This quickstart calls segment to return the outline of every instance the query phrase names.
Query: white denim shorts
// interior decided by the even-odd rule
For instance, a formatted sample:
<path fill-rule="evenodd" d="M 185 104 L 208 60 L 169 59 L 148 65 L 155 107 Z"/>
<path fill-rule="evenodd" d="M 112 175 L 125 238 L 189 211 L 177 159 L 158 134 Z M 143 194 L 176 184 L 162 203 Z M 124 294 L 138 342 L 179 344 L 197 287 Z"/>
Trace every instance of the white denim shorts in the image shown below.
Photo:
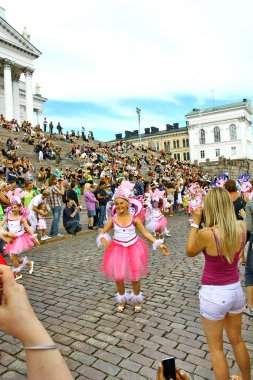
<path fill-rule="evenodd" d="M 238 282 L 233 284 L 221 286 L 206 285 L 202 285 L 202 286 L 199 292 L 200 308 L 200 314 L 205 318 L 209 320 L 220 320 L 224 319 L 227 313 L 236 314 L 242 313 L 244 309 L 245 305 L 245 296 L 242 288 L 240 282 Z"/>

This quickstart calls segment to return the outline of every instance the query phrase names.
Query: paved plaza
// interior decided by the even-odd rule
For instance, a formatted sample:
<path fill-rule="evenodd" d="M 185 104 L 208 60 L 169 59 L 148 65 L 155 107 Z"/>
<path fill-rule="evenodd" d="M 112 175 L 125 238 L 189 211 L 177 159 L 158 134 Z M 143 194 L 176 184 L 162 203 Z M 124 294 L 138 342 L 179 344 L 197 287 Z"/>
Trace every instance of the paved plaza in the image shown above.
<path fill-rule="evenodd" d="M 198 292 L 203 265 L 203 256 L 192 259 L 185 257 L 185 246 L 189 228 L 187 216 L 169 218 L 172 237 L 165 239 L 172 253 L 171 257 L 164 257 L 160 251 L 150 253 L 149 276 L 142 280 L 142 290 L 145 296 L 142 314 L 133 315 L 133 307 L 129 304 L 123 314 L 115 314 L 114 285 L 98 271 L 103 253 L 96 248 L 96 233 L 92 232 L 88 234 L 44 245 L 30 252 L 28 256 L 35 261 L 35 271 L 33 275 L 24 274 L 22 282 L 26 287 L 31 302 L 37 315 L 59 346 L 75 379 L 111 380 L 115 379 L 134 380 L 155 379 L 159 360 L 168 356 L 175 356 L 177 366 L 188 372 L 194 380 L 213 379 L 209 354 L 204 334 L 200 324 L 198 305 Z M 11 337 L 1 333 L 0 342 L 0 379 L 24 379 L 26 373 L 25 354 L 18 342 Z M 253 355 L 253 324 L 249 317 L 243 316 L 243 334 L 252 359 Z M 225 337 L 224 346 L 232 374 L 239 373 L 234 361 L 234 357 Z M 245 268 L 240 267 L 241 274 Z"/>

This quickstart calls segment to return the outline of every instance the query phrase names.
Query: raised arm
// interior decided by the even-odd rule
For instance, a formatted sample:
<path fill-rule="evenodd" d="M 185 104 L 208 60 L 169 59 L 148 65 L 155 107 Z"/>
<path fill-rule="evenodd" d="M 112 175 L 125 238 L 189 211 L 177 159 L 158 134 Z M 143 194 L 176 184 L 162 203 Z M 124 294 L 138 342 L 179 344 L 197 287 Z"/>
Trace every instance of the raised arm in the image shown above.
<path fill-rule="evenodd" d="M 202 210 L 201 208 L 197 208 L 195 212 L 193 222 L 192 222 L 190 231 L 187 242 L 186 247 L 187 256 L 192 257 L 196 256 L 200 253 L 204 251 L 206 247 L 206 237 L 207 231 L 205 230 L 199 230 L 199 226 L 202 220 Z"/>
<path fill-rule="evenodd" d="M 168 249 L 164 244 L 160 243 L 157 243 L 157 241 L 151 233 L 148 232 L 144 226 L 141 221 L 138 217 L 135 217 L 134 220 L 135 225 L 138 230 L 143 236 L 157 247 L 157 246 L 162 250 L 163 254 L 167 256 L 171 254 L 170 253 Z M 156 249 L 155 247 L 154 249 Z M 159 239 L 158 241 L 159 242 Z"/>
<path fill-rule="evenodd" d="M 54 380 L 72 380 L 73 378 L 64 360 L 52 339 L 35 315 L 27 297 L 25 290 L 23 286 L 15 282 L 12 272 L 9 267 L 0 264 L 1 291 L 2 301 L 0 308 L 0 330 L 20 340 L 25 349 L 27 364 L 27 376 L 28 380 L 43 380 L 47 379 Z M 45 345 L 49 349 L 34 349 Z"/>

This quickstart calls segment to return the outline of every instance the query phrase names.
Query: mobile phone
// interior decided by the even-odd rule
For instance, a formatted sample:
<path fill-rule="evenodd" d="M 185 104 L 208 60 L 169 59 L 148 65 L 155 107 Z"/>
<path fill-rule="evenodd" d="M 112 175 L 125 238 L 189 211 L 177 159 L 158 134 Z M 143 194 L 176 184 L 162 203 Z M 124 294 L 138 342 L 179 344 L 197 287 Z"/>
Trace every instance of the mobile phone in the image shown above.
<path fill-rule="evenodd" d="M 162 360 L 163 369 L 163 373 L 165 380 L 176 380 L 176 375 L 175 358 L 173 357 L 169 357 Z"/>

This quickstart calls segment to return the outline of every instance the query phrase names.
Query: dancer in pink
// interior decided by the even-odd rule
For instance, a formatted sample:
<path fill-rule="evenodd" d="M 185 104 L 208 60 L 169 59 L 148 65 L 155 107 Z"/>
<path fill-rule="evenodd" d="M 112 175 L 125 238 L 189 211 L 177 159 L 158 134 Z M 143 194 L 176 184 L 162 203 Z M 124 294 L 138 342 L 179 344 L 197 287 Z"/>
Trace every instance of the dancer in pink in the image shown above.
<path fill-rule="evenodd" d="M 148 231 L 154 234 L 155 238 L 157 233 L 159 237 L 161 239 L 165 236 L 170 236 L 169 232 L 167 228 L 167 218 L 163 215 L 162 211 L 164 206 L 164 192 L 157 189 L 156 189 L 154 193 L 151 193 L 151 200 L 149 206 L 147 207 L 146 214 L 146 222 L 145 226 Z"/>
<path fill-rule="evenodd" d="M 109 278 L 115 281 L 118 292 L 115 297 L 118 303 L 117 312 L 123 312 L 127 301 L 130 300 L 134 303 L 134 312 L 137 313 L 141 312 L 141 302 L 143 299 L 143 295 L 140 291 L 140 279 L 148 273 L 148 246 L 143 240 L 136 235 L 136 228 L 147 239 L 153 243 L 154 251 L 158 247 L 162 250 L 163 254 L 167 256 L 169 252 L 166 246 L 162 244 L 162 241 L 157 240 L 146 230 L 138 216 L 132 214 L 129 210 L 132 201 L 129 196 L 132 184 L 124 180 L 121 185 L 116 190 L 114 196 L 115 207 L 116 213 L 108 222 L 97 239 L 98 246 L 104 245 L 105 250 L 104 257 L 101 269 L 104 274 Z M 133 290 L 131 294 L 127 293 L 125 287 L 125 281 L 131 281 Z M 112 228 L 114 231 L 114 236 L 112 242 L 108 233 Z"/>
<path fill-rule="evenodd" d="M 30 249 L 35 245 L 39 245 L 38 239 L 34 236 L 33 232 L 29 226 L 27 221 L 25 217 L 26 216 L 26 212 L 22 205 L 21 200 L 18 196 L 12 196 L 10 199 L 11 207 L 7 211 L 6 215 L 0 223 L 0 228 L 2 228 L 6 222 L 8 231 L 14 235 L 15 235 L 15 239 L 11 242 L 6 245 L 5 252 L 10 255 L 10 259 L 14 267 L 13 272 L 16 273 L 16 280 L 21 279 L 22 277 L 21 271 L 25 265 L 28 265 L 29 270 L 29 274 L 33 274 L 33 268 L 34 262 L 27 259 L 27 257 L 22 258 L 17 256 L 21 253 Z"/>

